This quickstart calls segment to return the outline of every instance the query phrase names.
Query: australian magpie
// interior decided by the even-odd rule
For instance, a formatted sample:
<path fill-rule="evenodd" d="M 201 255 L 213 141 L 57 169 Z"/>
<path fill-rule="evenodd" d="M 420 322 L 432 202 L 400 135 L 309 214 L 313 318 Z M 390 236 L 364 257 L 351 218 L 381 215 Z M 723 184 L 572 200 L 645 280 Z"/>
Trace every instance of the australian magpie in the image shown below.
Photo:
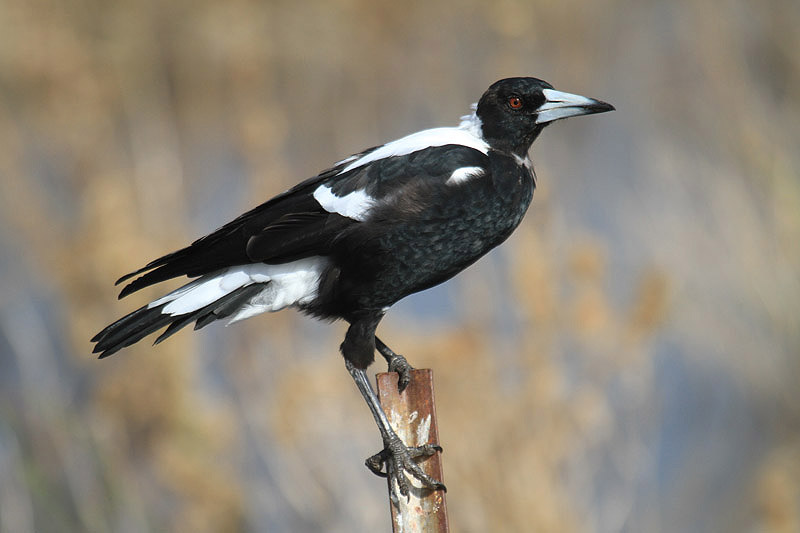
<path fill-rule="evenodd" d="M 133 279 L 121 290 L 120 298 L 150 285 L 185 275 L 194 280 L 109 325 L 93 338 L 95 353 L 104 358 L 166 326 L 155 342 L 162 341 L 193 321 L 195 330 L 221 318 L 231 323 L 265 312 L 292 307 L 320 319 L 343 319 L 350 324 L 340 348 L 347 368 L 369 406 L 382 434 L 384 450 L 367 460 L 367 465 L 374 473 L 392 478 L 392 499 L 408 494 L 407 472 L 431 489 L 445 489 L 441 483 L 425 474 L 414 460 L 440 451 L 438 444 L 407 448 L 391 428 L 364 371 L 373 361 L 375 349 L 387 360 L 390 370 L 399 372 L 401 391 L 408 383 L 411 366 L 376 337 L 376 328 L 387 310 L 400 299 L 448 280 L 505 240 L 519 224 L 532 199 L 535 183 L 528 149 L 546 125 L 563 118 L 612 111 L 614 106 L 594 99 L 555 90 L 548 82 L 529 77 L 503 79 L 490 86 L 459 126 L 428 129 L 358 153 L 247 212 L 212 233 L 117 280 L 117 284 Z"/>

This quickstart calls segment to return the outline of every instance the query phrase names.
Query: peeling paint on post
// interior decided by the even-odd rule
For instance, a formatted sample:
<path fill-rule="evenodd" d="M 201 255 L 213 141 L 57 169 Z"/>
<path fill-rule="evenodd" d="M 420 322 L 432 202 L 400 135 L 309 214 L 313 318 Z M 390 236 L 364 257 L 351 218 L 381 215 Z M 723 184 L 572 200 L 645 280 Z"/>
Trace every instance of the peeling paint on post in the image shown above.
<path fill-rule="evenodd" d="M 431 369 L 414 369 L 412 373 L 410 383 L 403 393 L 399 395 L 397 387 L 398 375 L 394 373 L 381 373 L 377 375 L 377 390 L 381 405 L 396 433 L 407 446 L 418 446 L 430 443 L 440 444 L 436 419 L 433 389 L 433 378 Z M 410 499 L 400 498 L 399 509 L 390 502 L 394 533 L 417 533 L 426 532 L 443 533 L 449 531 L 446 509 L 445 491 L 433 491 L 421 488 L 418 481 L 409 475 Z M 424 471 L 444 483 L 440 453 L 436 454 L 419 462 Z"/>

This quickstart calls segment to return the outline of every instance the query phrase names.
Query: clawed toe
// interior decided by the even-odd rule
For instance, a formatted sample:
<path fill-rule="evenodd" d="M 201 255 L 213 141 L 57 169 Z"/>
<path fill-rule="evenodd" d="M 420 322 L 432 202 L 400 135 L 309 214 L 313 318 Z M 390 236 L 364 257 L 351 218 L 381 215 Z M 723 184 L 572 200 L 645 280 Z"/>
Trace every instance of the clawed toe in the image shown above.
<path fill-rule="evenodd" d="M 365 463 L 368 469 L 380 477 L 389 477 L 391 484 L 390 494 L 392 501 L 396 504 L 400 501 L 397 492 L 408 499 L 410 490 L 406 472 L 419 481 L 424 489 L 446 491 L 445 485 L 427 474 L 414 460 L 429 457 L 443 450 L 438 444 L 427 444 L 416 447 L 406 447 L 399 438 L 390 440 L 382 451 L 368 458 Z"/>
<path fill-rule="evenodd" d="M 386 360 L 388 365 L 388 372 L 397 372 L 399 376 L 398 385 L 398 392 L 402 393 L 411 381 L 411 371 L 415 369 L 408 363 L 405 357 L 392 351 L 386 344 L 382 342 L 379 338 L 375 337 L 375 341 L 377 349 Z"/>
<path fill-rule="evenodd" d="M 411 381 L 411 372 L 413 368 L 402 355 L 397 355 L 397 357 L 392 359 L 389 363 L 388 368 L 389 372 L 395 372 L 399 374 L 398 385 L 398 392 L 402 393 Z"/>

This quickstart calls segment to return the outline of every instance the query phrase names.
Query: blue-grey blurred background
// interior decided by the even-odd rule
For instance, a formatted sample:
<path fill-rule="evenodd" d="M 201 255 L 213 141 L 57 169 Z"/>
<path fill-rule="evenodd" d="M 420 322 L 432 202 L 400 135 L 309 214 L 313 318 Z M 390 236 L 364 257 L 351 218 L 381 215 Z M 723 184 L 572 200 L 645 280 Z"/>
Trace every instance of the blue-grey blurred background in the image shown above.
<path fill-rule="evenodd" d="M 796 0 L 642 1 L 310 1 L 0 0 L 0 532 L 293 531 L 389 531 L 386 485 L 363 468 L 363 459 L 381 447 L 377 431 L 337 352 L 345 326 L 320 324 L 290 312 L 179 334 L 157 348 L 144 342 L 102 362 L 91 357 L 89 338 L 104 325 L 165 291 L 157 288 L 117 302 L 115 278 L 212 230 L 242 212 L 355 151 L 424 128 L 455 124 L 491 82 L 506 76 L 535 75 L 562 89 L 615 103 L 615 113 L 563 121 L 548 128 L 532 149 L 539 184 L 528 216 L 511 240 L 452 282 L 401 302 L 380 326 L 381 336 L 416 366 L 434 368 L 451 523 L 455 531 L 662 532 L 800 532 L 800 7 Z"/>

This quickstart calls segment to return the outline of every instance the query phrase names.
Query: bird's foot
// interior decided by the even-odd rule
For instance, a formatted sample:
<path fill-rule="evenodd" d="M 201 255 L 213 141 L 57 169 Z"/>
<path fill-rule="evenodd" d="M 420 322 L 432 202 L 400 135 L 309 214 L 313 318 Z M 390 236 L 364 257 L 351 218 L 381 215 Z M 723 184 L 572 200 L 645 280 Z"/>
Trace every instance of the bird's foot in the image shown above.
<path fill-rule="evenodd" d="M 446 488 L 444 484 L 427 474 L 415 460 L 432 456 L 437 452 L 442 452 L 442 448 L 436 444 L 427 444 L 416 447 L 408 447 L 396 436 L 390 436 L 385 442 L 385 448 L 380 452 L 367 459 L 365 464 L 373 473 L 381 477 L 388 477 L 390 481 L 390 497 L 394 505 L 399 505 L 399 497 L 397 493 L 409 499 L 410 484 L 406 476 L 406 472 L 418 480 L 421 484 L 423 489 L 432 490 L 442 490 L 446 492 Z"/>
<path fill-rule="evenodd" d="M 397 372 L 399 376 L 398 383 L 398 392 L 402 393 L 411 381 L 411 372 L 414 368 L 408 363 L 404 356 L 391 352 L 391 354 L 386 357 L 388 365 L 388 372 Z"/>

